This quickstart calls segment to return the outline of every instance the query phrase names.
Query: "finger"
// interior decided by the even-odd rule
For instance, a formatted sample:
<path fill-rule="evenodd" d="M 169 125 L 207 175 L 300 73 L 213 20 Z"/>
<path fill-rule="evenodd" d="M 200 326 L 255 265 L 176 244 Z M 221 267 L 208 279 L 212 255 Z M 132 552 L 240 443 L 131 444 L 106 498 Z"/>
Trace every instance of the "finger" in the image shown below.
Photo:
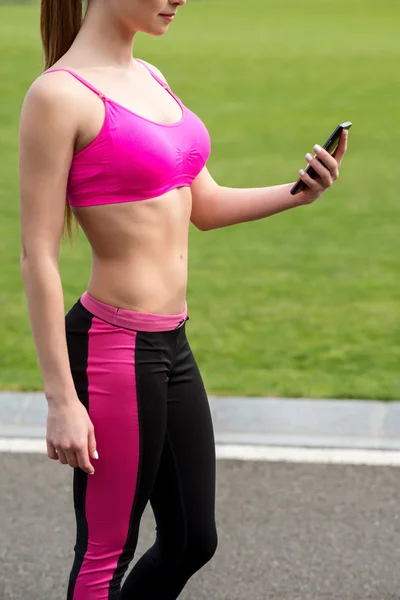
<path fill-rule="evenodd" d="M 339 167 L 340 167 L 342 160 L 344 155 L 347 150 L 348 140 L 348 130 L 343 130 L 340 137 L 339 143 L 333 155 L 337 162 Z"/>
<path fill-rule="evenodd" d="M 68 461 L 66 456 L 64 452 L 61 448 L 56 448 L 56 451 L 58 455 L 59 461 L 63 464 L 68 464 Z"/>
<path fill-rule="evenodd" d="M 316 162 L 322 161 L 323 165 L 329 172 L 333 180 L 337 179 L 339 174 L 338 169 L 338 164 L 335 158 L 328 152 L 317 144 L 314 146 L 314 150 L 319 161 Z M 314 163 L 312 166 L 314 167 Z"/>
<path fill-rule="evenodd" d="M 88 447 L 89 457 L 92 457 L 97 460 L 99 456 L 96 449 L 96 441 L 94 432 L 94 428 L 90 428 L 89 430 L 88 437 Z"/>
<path fill-rule="evenodd" d="M 301 179 L 306 185 L 309 188 L 314 192 L 320 194 L 324 189 L 325 188 L 321 185 L 320 180 L 316 179 L 314 179 L 307 174 L 302 168 L 300 171 L 299 169 L 299 174 Z"/>
<path fill-rule="evenodd" d="M 65 455 L 67 459 L 69 466 L 73 468 L 77 468 L 78 467 L 78 463 L 75 451 L 71 450 L 67 450 L 69 451 L 65 451 Z"/>
<path fill-rule="evenodd" d="M 59 458 L 56 450 L 52 443 L 47 440 L 46 439 L 47 449 L 47 455 L 50 459 L 54 460 L 58 460 Z"/>
<path fill-rule="evenodd" d="M 332 186 L 333 182 L 333 177 L 329 170 L 315 157 L 307 153 L 305 157 L 309 164 L 316 172 L 320 178 L 322 183 L 325 188 Z"/>
<path fill-rule="evenodd" d="M 92 465 L 90 461 L 88 450 L 87 446 L 86 448 L 81 449 L 76 453 L 77 457 L 78 466 L 84 471 L 90 474 L 94 474 L 95 470 Z"/>

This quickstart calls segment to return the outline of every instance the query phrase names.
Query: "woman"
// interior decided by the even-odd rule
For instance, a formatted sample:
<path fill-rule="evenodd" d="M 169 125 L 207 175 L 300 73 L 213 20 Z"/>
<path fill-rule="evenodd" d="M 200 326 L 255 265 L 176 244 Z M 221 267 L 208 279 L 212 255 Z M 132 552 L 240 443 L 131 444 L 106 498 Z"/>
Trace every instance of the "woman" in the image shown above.
<path fill-rule="evenodd" d="M 256 189 L 233 189 L 217 185 L 206 168 L 211 145 L 205 125 L 174 95 L 161 73 L 153 66 L 132 57 L 132 42 L 138 30 L 155 36 L 164 34 L 184 0 L 89 0 L 83 23 L 79 0 L 42 0 L 41 23 L 47 70 L 34 81 L 25 98 L 20 125 L 20 168 L 22 245 L 21 266 L 32 329 L 48 401 L 47 456 L 74 468 L 74 502 L 77 524 L 76 554 L 68 585 L 68 600 L 176 600 L 189 578 L 211 559 L 216 549 L 214 439 L 206 393 L 185 334 L 188 222 L 203 231 L 266 217 L 291 208 L 312 203 L 337 179 L 339 166 L 346 149 L 345 133 L 333 158 L 317 145 L 314 149 L 326 166 L 306 155 L 320 176 L 314 181 L 301 171 L 306 190 L 293 197 L 289 192 L 292 184 Z M 63 294 L 58 267 L 58 256 L 65 212 L 69 235 L 72 211 L 92 246 L 92 270 L 88 288 L 64 318 Z M 121 586 L 122 579 L 134 554 L 141 516 L 149 500 L 158 526 L 155 544 L 141 557 Z"/>

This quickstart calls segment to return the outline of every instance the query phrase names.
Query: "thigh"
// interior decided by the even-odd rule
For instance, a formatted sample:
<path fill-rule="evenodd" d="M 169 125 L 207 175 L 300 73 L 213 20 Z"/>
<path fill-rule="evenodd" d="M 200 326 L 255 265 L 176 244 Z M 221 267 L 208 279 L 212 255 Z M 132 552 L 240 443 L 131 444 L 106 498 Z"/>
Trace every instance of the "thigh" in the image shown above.
<path fill-rule="evenodd" d="M 165 438 L 168 365 L 157 348 L 156 339 L 148 340 L 148 335 L 113 326 L 95 317 L 78 304 L 66 317 L 66 334 L 71 370 L 79 398 L 86 408 L 93 423 L 99 459 L 94 461 L 95 473 L 92 477 L 79 469 L 74 469 L 74 500 L 77 522 L 77 539 L 74 564 L 70 579 L 69 596 L 96 598 L 101 596 L 101 586 L 109 586 L 111 597 L 117 596 L 120 582 L 135 549 L 140 518 L 148 499 L 155 480 Z"/>
<path fill-rule="evenodd" d="M 140 474 L 141 485 L 149 478 L 149 484 L 142 487 L 147 496 L 153 485 L 164 441 L 166 426 L 168 367 L 157 347 L 156 340 L 146 337 L 153 335 L 116 327 L 92 315 L 78 304 L 76 309 L 70 312 L 66 320 L 67 341 L 71 370 L 78 396 L 87 409 L 94 428 L 99 459 L 94 461 L 95 475 L 87 478 L 86 504 L 93 497 L 93 509 L 95 513 L 110 510 L 129 515 Z M 96 500 L 97 492 L 101 492 L 102 502 Z"/>
<path fill-rule="evenodd" d="M 162 456 L 155 486 L 151 498 L 151 503 L 157 523 L 160 544 L 166 543 L 169 553 L 174 543 L 178 553 L 183 543 L 190 543 L 190 539 L 197 545 L 212 544 L 216 536 L 215 527 L 215 486 L 216 468 L 214 435 L 209 404 L 201 375 L 183 330 L 178 344 L 176 356 L 171 371 L 168 387 L 167 416 L 167 432 Z"/>

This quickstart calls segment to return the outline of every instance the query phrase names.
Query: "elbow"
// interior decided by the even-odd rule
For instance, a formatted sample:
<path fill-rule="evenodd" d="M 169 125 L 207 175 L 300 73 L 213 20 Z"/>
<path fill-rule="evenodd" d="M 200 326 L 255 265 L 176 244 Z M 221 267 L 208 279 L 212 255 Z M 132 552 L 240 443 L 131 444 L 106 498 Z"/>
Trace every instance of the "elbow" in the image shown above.
<path fill-rule="evenodd" d="M 26 267 L 27 261 L 27 254 L 25 249 L 23 247 L 20 254 L 20 269 L 22 273 L 23 273 Z"/>
<path fill-rule="evenodd" d="M 22 246 L 20 254 L 20 262 L 21 266 L 26 261 L 27 257 L 27 252 L 25 246 Z"/>
<path fill-rule="evenodd" d="M 23 246 L 20 253 L 20 268 L 23 273 L 28 267 L 29 263 L 30 255 L 24 246 Z"/>
<path fill-rule="evenodd" d="M 212 229 L 207 223 L 201 222 L 195 222 L 197 223 L 193 223 L 198 230 L 203 232 L 208 231 Z"/>
<path fill-rule="evenodd" d="M 202 215 L 192 213 L 191 220 L 192 224 L 200 231 L 204 232 L 205 231 L 209 231 L 215 228 L 214 226 L 213 228 L 212 220 Z"/>
<path fill-rule="evenodd" d="M 32 263 L 36 263 L 44 261 L 46 262 L 50 261 L 55 263 L 58 261 L 60 245 L 58 244 L 50 243 L 44 240 L 31 239 L 33 240 L 22 240 L 20 255 L 20 264 Z"/>
<path fill-rule="evenodd" d="M 22 250 L 20 256 L 20 275 L 23 283 L 25 284 L 26 281 L 29 276 L 30 265 L 27 254 L 24 250 Z"/>
<path fill-rule="evenodd" d="M 20 270 L 23 275 L 32 269 L 39 270 L 37 269 L 42 269 L 46 270 L 54 266 L 58 270 L 58 258 L 49 252 L 37 251 L 29 251 L 23 248 L 22 249 L 20 255 Z"/>

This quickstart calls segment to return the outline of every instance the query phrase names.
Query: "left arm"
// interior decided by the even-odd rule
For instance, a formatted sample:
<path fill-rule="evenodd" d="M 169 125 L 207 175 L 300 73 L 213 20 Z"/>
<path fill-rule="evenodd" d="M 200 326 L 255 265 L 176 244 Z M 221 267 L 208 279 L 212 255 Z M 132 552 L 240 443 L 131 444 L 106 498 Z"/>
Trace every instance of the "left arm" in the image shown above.
<path fill-rule="evenodd" d="M 271 216 L 295 207 L 311 204 L 323 194 L 339 178 L 339 167 L 347 147 L 347 131 L 344 131 L 335 153 L 331 155 L 321 147 L 315 145 L 316 156 L 306 155 L 307 160 L 319 175 L 318 179 L 314 180 L 303 171 L 299 171 L 301 178 L 308 187 L 303 191 L 294 196 L 290 194 L 290 190 L 294 183 L 260 188 L 231 188 L 220 186 L 213 180 L 206 166 L 194 181 L 191 188 L 192 192 L 192 209 L 191 220 L 197 228 L 204 231 L 256 220 Z M 317 157 L 323 160 L 324 165 L 318 162 Z"/>
<path fill-rule="evenodd" d="M 191 221 L 199 229 L 205 231 L 261 219 L 284 211 L 299 205 L 297 196 L 292 196 L 289 191 L 294 183 L 262 188 L 231 188 L 218 185 L 211 176 L 208 170 L 205 166 L 192 185 L 192 208 Z"/>

